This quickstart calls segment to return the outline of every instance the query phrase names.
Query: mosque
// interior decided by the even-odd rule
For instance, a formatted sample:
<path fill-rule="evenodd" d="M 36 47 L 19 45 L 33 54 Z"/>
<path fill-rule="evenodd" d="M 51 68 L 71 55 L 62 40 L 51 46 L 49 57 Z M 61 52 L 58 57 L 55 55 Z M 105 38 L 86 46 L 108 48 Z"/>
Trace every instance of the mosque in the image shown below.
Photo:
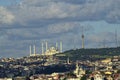
<path fill-rule="evenodd" d="M 56 46 L 54 47 L 55 46 L 49 47 L 48 46 L 48 42 L 43 43 L 42 41 L 42 47 L 41 51 L 42 49 L 42 54 L 37 54 L 36 51 L 36 46 L 35 45 L 31 46 L 30 44 L 30 56 L 32 56 L 45 55 L 45 56 L 48 55 L 46 56 L 53 55 L 58 53 L 62 53 L 62 42 L 60 42 L 59 50 L 58 47 L 58 43 L 56 41 Z M 44 48 L 45 46 L 45 50 Z M 32 50 L 32 48 L 33 48 L 33 49 Z"/>

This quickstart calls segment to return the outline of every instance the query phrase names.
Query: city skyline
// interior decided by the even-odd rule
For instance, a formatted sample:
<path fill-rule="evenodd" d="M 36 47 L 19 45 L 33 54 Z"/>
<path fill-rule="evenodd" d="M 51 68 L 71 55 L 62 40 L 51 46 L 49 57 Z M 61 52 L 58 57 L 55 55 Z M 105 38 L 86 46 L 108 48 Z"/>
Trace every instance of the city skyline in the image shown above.
<path fill-rule="evenodd" d="M 0 53 L 1 57 L 19 57 L 29 55 L 29 45 L 34 44 L 36 45 L 38 54 L 39 53 L 41 53 L 41 43 L 44 41 L 48 41 L 50 45 L 55 45 L 56 41 L 57 42 L 63 41 L 63 51 L 75 48 L 81 48 L 82 46 L 82 42 L 81 38 L 82 32 L 82 28 L 80 27 L 84 27 L 85 44 L 85 48 L 99 48 L 104 47 L 104 45 L 107 47 L 116 47 L 116 42 L 115 40 L 116 30 L 117 32 L 118 47 L 120 44 L 120 35 L 119 37 L 120 31 L 119 32 L 120 26 L 120 7 L 119 5 L 120 1 L 118 0 L 114 1 L 114 0 L 66 0 L 59 0 L 61 1 L 55 0 L 0 0 Z"/>

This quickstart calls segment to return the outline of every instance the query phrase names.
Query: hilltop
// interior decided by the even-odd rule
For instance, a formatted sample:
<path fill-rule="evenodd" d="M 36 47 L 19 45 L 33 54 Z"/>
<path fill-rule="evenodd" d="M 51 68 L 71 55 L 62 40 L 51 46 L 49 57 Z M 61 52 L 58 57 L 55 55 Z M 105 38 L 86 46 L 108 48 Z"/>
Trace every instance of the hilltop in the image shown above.
<path fill-rule="evenodd" d="M 96 59 L 111 58 L 111 57 L 120 55 L 120 47 L 115 47 L 117 48 L 95 48 L 87 49 L 83 49 L 69 50 L 62 53 L 56 55 L 58 58 L 63 60 L 69 57 L 71 60 L 83 60 L 87 59 L 92 60 Z"/>

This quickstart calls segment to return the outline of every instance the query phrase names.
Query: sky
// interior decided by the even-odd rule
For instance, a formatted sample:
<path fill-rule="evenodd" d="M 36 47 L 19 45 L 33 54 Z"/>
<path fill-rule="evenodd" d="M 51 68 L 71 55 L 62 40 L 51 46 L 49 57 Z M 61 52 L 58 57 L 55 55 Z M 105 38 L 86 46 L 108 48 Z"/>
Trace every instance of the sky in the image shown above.
<path fill-rule="evenodd" d="M 6 57 L 17 57 L 28 56 L 29 54 L 29 46 L 32 45 L 36 45 L 36 51 L 39 55 L 42 51 L 41 50 L 41 43 L 47 41 L 49 47 L 54 46 L 57 41 L 59 43 L 61 40 L 63 43 L 63 51 L 69 50 L 72 49 L 80 49 L 82 44 L 82 40 L 81 38 L 82 32 L 82 28 L 83 26 L 83 31 L 85 38 L 85 48 L 96 48 L 111 47 L 115 47 L 120 45 L 120 35 L 119 37 L 120 31 L 120 5 L 120 0 L 0 0 L 0 56 L 1 58 Z M 116 38 L 118 42 L 117 46 L 116 44 Z"/>

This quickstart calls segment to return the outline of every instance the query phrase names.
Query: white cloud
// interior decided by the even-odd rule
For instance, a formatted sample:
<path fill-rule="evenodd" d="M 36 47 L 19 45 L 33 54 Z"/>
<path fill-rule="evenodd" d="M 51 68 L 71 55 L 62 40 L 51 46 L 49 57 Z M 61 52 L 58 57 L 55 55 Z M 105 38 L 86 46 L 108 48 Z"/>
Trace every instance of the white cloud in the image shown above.
<path fill-rule="evenodd" d="M 5 24 L 12 24 L 14 22 L 14 18 L 15 18 L 13 14 L 4 7 L 0 6 L 0 23 Z"/>

